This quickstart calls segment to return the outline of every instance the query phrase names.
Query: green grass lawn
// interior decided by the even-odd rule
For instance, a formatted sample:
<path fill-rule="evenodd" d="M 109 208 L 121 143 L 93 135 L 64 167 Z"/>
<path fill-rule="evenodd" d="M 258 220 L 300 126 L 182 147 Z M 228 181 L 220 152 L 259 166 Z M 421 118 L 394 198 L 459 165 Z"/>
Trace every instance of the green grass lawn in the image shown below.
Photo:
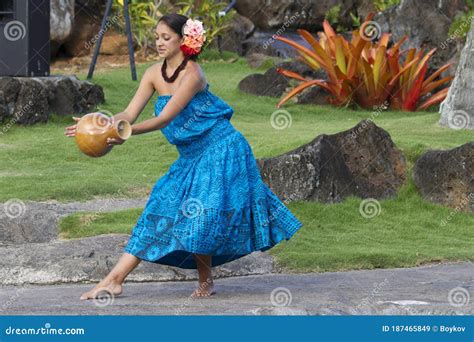
<path fill-rule="evenodd" d="M 445 260 L 470 260 L 474 258 L 474 214 L 457 213 L 446 227 L 439 224 L 453 210 L 429 203 L 420 198 L 410 178 L 399 194 L 397 199 L 381 201 L 381 214 L 371 219 L 363 218 L 359 212 L 360 199 L 350 198 L 340 204 L 330 205 L 303 201 L 290 203 L 288 207 L 305 225 L 289 242 L 284 242 L 269 251 L 283 267 L 290 271 L 322 271 L 364 268 L 409 266 L 427 262 Z M 175 147 L 169 144 L 159 131 L 133 137 L 123 145 L 115 147 L 108 155 L 96 159 L 88 157 L 79 152 L 73 140 L 63 135 L 64 127 L 73 123 L 72 118 L 53 116 L 49 122 L 28 127 L 15 126 L 0 137 L 0 203 L 15 198 L 26 200 L 41 200 L 54 199 L 62 201 L 91 199 L 95 197 L 109 197 L 121 194 L 131 197 L 143 197 L 179 155 Z M 283 108 L 291 114 L 291 126 L 283 130 L 272 129 L 270 118 L 279 99 L 248 95 L 237 90 L 237 83 L 247 75 L 255 72 L 241 59 L 234 63 L 215 61 L 201 64 L 210 84 L 210 90 L 232 106 L 235 111 L 232 122 L 248 139 L 257 158 L 275 156 L 306 143 L 323 133 L 330 134 L 351 128 L 363 119 L 373 118 L 376 124 L 388 131 L 395 143 L 406 154 L 410 176 L 414 161 L 427 149 L 449 149 L 473 140 L 471 131 L 442 128 L 437 125 L 439 114 L 435 112 L 384 112 L 375 116 L 369 111 L 356 111 L 325 106 L 286 104 Z M 129 233 L 142 210 L 135 209 L 120 212 L 101 214 L 97 217 L 94 213 L 72 215 L 61 222 L 62 236 L 72 238 L 114 232 Z M 122 111 L 134 95 L 138 82 L 131 81 L 129 68 L 95 73 L 94 82 L 103 86 L 107 102 L 99 108 L 116 113 Z M 152 117 L 155 95 L 141 115 L 139 121 Z M 139 78 L 143 74 L 146 64 L 137 67 Z"/>

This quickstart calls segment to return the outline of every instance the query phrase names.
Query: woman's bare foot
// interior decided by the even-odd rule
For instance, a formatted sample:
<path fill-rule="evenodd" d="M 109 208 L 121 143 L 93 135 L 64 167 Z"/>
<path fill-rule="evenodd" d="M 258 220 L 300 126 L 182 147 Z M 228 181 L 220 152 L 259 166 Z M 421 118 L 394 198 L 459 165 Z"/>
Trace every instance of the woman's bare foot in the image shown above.
<path fill-rule="evenodd" d="M 106 278 L 100 282 L 91 290 L 82 294 L 80 298 L 82 300 L 90 299 L 94 299 L 103 296 L 111 296 L 116 297 L 122 293 L 122 285 L 120 282 L 113 279 L 108 279 Z"/>
<path fill-rule="evenodd" d="M 209 281 L 201 282 L 200 281 L 199 286 L 190 296 L 194 298 L 199 297 L 206 297 L 210 296 L 215 293 L 214 286 L 214 284 L 212 280 Z"/>

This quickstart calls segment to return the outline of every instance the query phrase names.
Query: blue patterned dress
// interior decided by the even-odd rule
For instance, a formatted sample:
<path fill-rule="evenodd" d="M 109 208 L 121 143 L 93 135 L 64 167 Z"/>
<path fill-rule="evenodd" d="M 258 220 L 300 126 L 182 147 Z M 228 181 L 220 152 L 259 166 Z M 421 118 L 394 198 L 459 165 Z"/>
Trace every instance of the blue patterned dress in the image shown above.
<path fill-rule="evenodd" d="M 234 109 L 210 91 L 208 83 L 206 88 L 198 92 L 170 124 L 161 130 L 167 140 L 177 148 L 179 157 L 153 187 L 145 207 L 134 228 L 124 251 L 146 261 L 188 269 L 197 269 L 192 253 L 212 255 L 212 266 L 220 265 L 237 259 L 257 250 L 266 251 L 284 239 L 289 240 L 302 224 L 277 197 L 262 180 L 255 158 L 249 144 L 240 131 L 236 130 L 230 121 Z M 154 114 L 158 116 L 172 95 L 162 95 L 157 97 Z"/>

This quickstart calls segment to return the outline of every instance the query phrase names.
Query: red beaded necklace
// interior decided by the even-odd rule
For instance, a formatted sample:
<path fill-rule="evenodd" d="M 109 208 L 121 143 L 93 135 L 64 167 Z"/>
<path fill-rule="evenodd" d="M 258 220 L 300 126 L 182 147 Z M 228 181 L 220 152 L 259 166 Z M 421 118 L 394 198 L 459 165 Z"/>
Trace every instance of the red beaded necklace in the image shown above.
<path fill-rule="evenodd" d="M 166 82 L 171 83 L 175 81 L 179 73 L 183 70 L 187 63 L 189 59 L 189 56 L 185 56 L 183 60 L 179 66 L 176 69 L 171 77 L 168 77 L 166 74 L 167 62 L 165 58 L 164 62 L 163 62 L 161 70 L 163 78 Z"/>

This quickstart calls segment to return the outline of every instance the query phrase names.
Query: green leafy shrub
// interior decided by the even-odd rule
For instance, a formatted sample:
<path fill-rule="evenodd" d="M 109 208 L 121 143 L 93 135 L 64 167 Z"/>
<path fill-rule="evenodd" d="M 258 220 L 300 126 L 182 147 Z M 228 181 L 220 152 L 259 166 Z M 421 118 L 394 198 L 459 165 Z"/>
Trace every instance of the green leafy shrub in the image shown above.
<path fill-rule="evenodd" d="M 129 10 L 132 28 L 132 35 L 145 56 L 151 50 L 155 51 L 155 43 L 154 30 L 160 17 L 165 13 L 170 12 L 160 0 L 130 0 L 129 6 Z M 230 22 L 235 14 L 234 10 L 229 11 L 225 16 L 220 14 L 228 4 L 224 2 L 217 2 L 214 0 L 202 0 L 199 4 L 194 1 L 186 0 L 175 4 L 178 8 L 176 12 L 194 19 L 198 19 L 202 21 L 206 31 L 206 40 L 203 49 L 203 54 L 206 47 L 209 46 L 216 37 L 225 33 L 230 26 Z M 125 20 L 123 14 L 124 0 L 113 0 L 113 12 L 118 18 L 118 24 L 122 31 L 125 32 Z M 223 59 L 223 56 L 218 57 Z"/>
<path fill-rule="evenodd" d="M 181 6 L 178 13 L 202 21 L 206 32 L 206 40 L 203 47 L 203 52 L 213 41 L 217 36 L 222 35 L 230 28 L 230 23 L 236 12 L 232 9 L 224 15 L 221 13 L 229 3 L 223 2 L 217 2 L 214 0 L 203 0 L 199 2 L 192 0 L 186 0 L 176 3 L 177 6 Z"/>

